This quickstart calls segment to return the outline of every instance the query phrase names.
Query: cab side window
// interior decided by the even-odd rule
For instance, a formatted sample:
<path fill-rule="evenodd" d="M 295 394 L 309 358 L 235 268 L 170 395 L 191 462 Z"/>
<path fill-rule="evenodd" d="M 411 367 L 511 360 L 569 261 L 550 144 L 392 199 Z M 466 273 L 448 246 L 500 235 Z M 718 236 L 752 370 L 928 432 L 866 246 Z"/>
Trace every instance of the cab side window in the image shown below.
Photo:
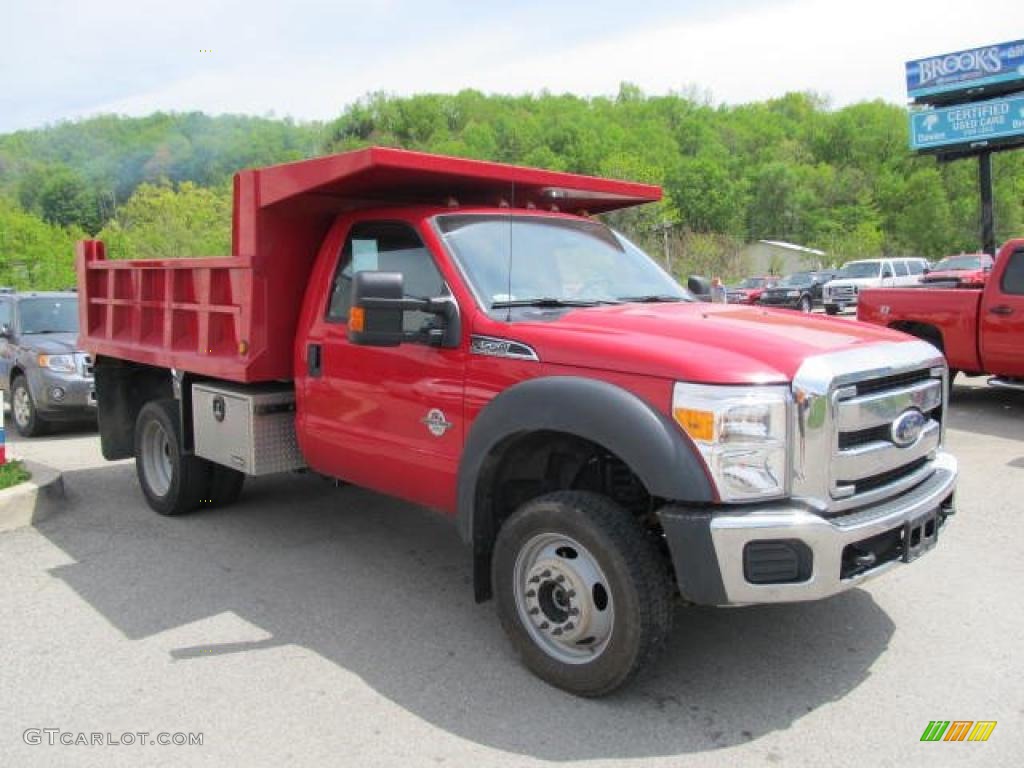
<path fill-rule="evenodd" d="M 896 276 L 901 277 L 908 276 L 908 271 L 907 262 L 903 260 L 898 260 L 893 262 L 894 267 Z"/>
<path fill-rule="evenodd" d="M 1014 295 L 1024 295 L 1024 250 L 1018 250 L 1009 255 L 1009 259 L 1001 281 L 1001 288 L 1004 293 Z"/>
<path fill-rule="evenodd" d="M 920 260 L 914 259 L 908 262 L 909 271 L 911 275 L 919 275 L 923 274 L 924 268 L 924 264 Z"/>
<path fill-rule="evenodd" d="M 375 271 L 398 272 L 403 275 L 405 296 L 409 298 L 430 298 L 445 295 L 449 292 L 430 253 L 413 228 L 406 224 L 397 222 L 364 222 L 353 225 L 340 254 L 331 292 L 327 316 L 327 322 L 347 323 L 353 274 L 359 271 Z M 405 312 L 403 324 L 404 330 L 410 332 L 418 331 L 435 319 L 433 315 L 420 312 Z"/>

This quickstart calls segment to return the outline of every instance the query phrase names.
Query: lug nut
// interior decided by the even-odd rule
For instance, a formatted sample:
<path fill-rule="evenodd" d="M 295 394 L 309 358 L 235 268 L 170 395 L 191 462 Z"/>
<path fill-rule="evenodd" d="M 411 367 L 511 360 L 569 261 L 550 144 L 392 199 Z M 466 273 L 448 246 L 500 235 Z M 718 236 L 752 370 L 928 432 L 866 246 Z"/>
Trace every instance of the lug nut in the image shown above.
<path fill-rule="evenodd" d="M 545 621 L 540 625 L 540 629 L 545 630 L 549 628 L 549 623 Z"/>
<path fill-rule="evenodd" d="M 531 589 L 532 590 L 528 590 L 525 594 L 526 597 L 530 598 L 535 597 L 536 593 L 536 591 Z"/>
<path fill-rule="evenodd" d="M 541 573 L 541 577 L 547 579 L 545 578 L 550 578 L 552 572 L 548 569 Z"/>
<path fill-rule="evenodd" d="M 576 594 L 575 590 L 569 590 L 567 594 L 569 598 L 573 598 L 577 595 Z"/>
<path fill-rule="evenodd" d="M 529 578 L 529 583 L 537 583 L 541 580 L 539 576 L 535 576 L 530 579 Z"/>
<path fill-rule="evenodd" d="M 571 616 L 578 616 L 580 612 L 578 608 L 572 607 L 569 612 Z"/>
<path fill-rule="evenodd" d="M 528 613 L 531 615 L 535 615 L 539 612 L 539 608 L 535 607 L 530 609 Z"/>
<path fill-rule="evenodd" d="M 564 630 L 566 631 L 570 631 L 574 628 L 574 624 L 571 622 L 567 622 L 564 626 Z"/>
<path fill-rule="evenodd" d="M 554 635 L 558 636 L 562 635 L 563 631 L 561 628 L 555 628 L 552 633 Z"/>
<path fill-rule="evenodd" d="M 559 574 L 556 578 L 557 583 L 562 583 L 566 580 L 565 579 L 564 575 Z"/>

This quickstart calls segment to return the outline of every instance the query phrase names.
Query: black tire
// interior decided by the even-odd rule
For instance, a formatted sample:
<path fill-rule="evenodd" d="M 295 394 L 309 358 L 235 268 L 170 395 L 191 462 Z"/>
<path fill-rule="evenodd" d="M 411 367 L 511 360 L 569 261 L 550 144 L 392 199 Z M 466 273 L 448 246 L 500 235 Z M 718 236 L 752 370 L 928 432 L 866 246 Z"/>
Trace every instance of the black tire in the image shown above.
<path fill-rule="evenodd" d="M 17 375 L 13 381 L 11 391 L 11 404 L 12 418 L 17 432 L 24 437 L 36 437 L 46 432 L 46 423 L 39 415 L 34 400 L 28 387 L 27 381 L 23 375 Z M 26 415 L 19 419 L 14 405 L 19 401 L 19 398 L 23 398 L 21 402 L 26 410 Z"/>
<path fill-rule="evenodd" d="M 134 439 L 136 467 L 139 483 L 149 506 L 159 514 L 170 516 L 186 513 L 195 509 L 209 497 L 210 483 L 210 463 L 182 451 L 181 427 L 178 401 L 171 399 L 150 401 L 140 410 L 136 423 Z M 162 476 L 157 468 L 158 453 L 163 455 L 166 474 Z M 156 443 L 162 444 L 162 451 L 153 450 Z"/>
<path fill-rule="evenodd" d="M 799 310 L 804 313 L 812 313 L 812 301 L 810 297 L 806 295 L 801 297 L 799 304 Z"/>
<path fill-rule="evenodd" d="M 653 659 L 663 645 L 671 627 L 673 585 L 669 573 L 669 564 L 654 540 L 627 511 L 608 498 L 591 492 L 560 491 L 531 500 L 518 509 L 501 527 L 493 550 L 492 575 L 498 614 L 503 627 L 526 666 L 544 681 L 577 695 L 592 697 L 607 695 L 624 684 Z M 524 595 L 530 595 L 529 570 L 521 574 L 522 586 L 517 594 L 516 579 L 517 561 L 540 537 L 565 537 L 586 549 L 580 556 L 595 560 L 607 582 L 608 595 L 603 601 L 613 612 L 605 620 L 611 625 L 600 651 L 592 660 L 563 661 L 544 648 L 531 632 L 540 633 L 540 628 L 527 622 Z M 600 604 L 595 586 L 589 609 L 580 603 L 584 618 Z M 570 551 L 566 563 L 572 562 L 578 556 Z M 542 593 L 546 583 L 537 583 L 535 590 Z M 590 639 L 581 637 L 580 647 Z M 577 601 L 575 590 L 568 595 Z"/>
<path fill-rule="evenodd" d="M 825 305 L 825 311 L 827 315 L 832 316 L 836 315 L 840 311 L 838 306 L 834 305 Z"/>
<path fill-rule="evenodd" d="M 237 501 L 243 489 L 245 478 L 245 474 L 229 467 L 210 462 L 209 470 L 210 476 L 208 492 L 206 496 L 209 500 L 209 504 L 216 507 L 227 506 Z"/>

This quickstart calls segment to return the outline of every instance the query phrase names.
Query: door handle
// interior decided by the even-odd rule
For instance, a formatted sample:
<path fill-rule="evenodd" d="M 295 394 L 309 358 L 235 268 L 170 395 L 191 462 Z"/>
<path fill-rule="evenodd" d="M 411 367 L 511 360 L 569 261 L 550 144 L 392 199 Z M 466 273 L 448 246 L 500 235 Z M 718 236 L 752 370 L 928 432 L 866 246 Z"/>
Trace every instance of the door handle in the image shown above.
<path fill-rule="evenodd" d="M 309 344 L 307 348 L 307 369 L 310 377 L 320 377 L 322 373 L 322 348 L 320 344 Z"/>
<path fill-rule="evenodd" d="M 1001 316 L 1006 316 L 1014 314 L 1014 309 L 1007 305 L 997 305 L 989 309 L 989 313 Z"/>

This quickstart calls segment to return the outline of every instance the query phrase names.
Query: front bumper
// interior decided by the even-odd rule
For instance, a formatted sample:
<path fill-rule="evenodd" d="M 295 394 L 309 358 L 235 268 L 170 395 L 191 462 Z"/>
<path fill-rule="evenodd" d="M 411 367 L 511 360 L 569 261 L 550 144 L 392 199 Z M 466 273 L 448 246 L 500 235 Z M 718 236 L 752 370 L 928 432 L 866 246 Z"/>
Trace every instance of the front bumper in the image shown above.
<path fill-rule="evenodd" d="M 95 417 L 96 408 L 95 384 L 93 379 L 84 377 L 77 373 L 63 373 L 45 369 L 29 370 L 28 381 L 32 396 L 38 411 L 49 420 L 70 420 Z"/>
<path fill-rule="evenodd" d="M 957 478 L 957 462 L 949 453 L 938 452 L 932 474 L 913 489 L 877 504 L 826 518 L 793 500 L 761 506 L 717 507 L 710 511 L 668 506 L 659 513 L 683 596 L 699 604 L 737 604 L 791 602 L 821 599 L 849 589 L 902 564 L 909 563 L 932 548 L 947 518 L 954 513 L 953 496 Z M 758 583 L 757 563 L 751 568 L 752 546 L 772 558 L 790 550 L 794 553 L 794 575 L 781 583 Z"/>

